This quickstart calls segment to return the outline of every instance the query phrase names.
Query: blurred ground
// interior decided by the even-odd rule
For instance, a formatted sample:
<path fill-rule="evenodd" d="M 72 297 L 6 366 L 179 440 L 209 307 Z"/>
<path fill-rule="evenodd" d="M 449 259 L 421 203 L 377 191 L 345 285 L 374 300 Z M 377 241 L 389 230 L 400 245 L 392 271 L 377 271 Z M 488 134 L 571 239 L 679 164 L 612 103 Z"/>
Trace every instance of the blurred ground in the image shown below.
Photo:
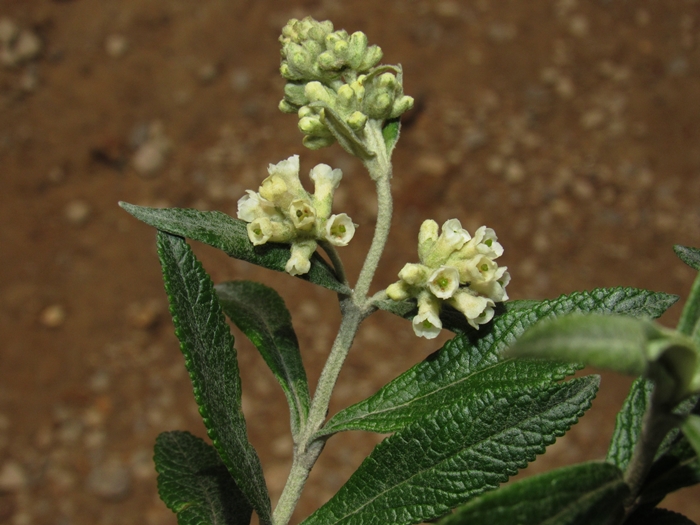
<path fill-rule="evenodd" d="M 255 0 L 3 0 L 0 5 L 2 47 L 0 73 L 0 474 L 0 522 L 18 525 L 175 524 L 175 519 L 158 500 L 150 456 L 155 437 L 161 431 L 184 428 L 204 436 L 167 311 L 154 246 L 154 232 L 116 207 L 118 199 L 145 205 L 194 207 L 234 213 L 236 200 L 265 177 L 267 164 L 300 152 L 304 173 L 320 161 L 344 169 L 345 177 L 335 205 L 361 225 L 354 243 L 342 251 L 353 276 L 370 238 L 375 206 L 370 183 L 359 164 L 337 147 L 305 152 L 294 118 L 276 110 L 282 87 L 277 36 L 288 17 L 332 18 L 337 27 L 364 31 L 384 49 L 385 62 L 404 65 L 406 92 L 418 98 L 418 109 L 409 114 L 395 158 L 393 237 L 374 286 L 391 284 L 404 262 L 415 260 L 415 237 L 422 220 L 458 217 L 470 231 L 484 223 L 497 230 L 513 280 L 508 290 L 512 298 L 544 298 L 599 286 L 628 285 L 686 295 L 694 276 L 672 253 L 672 244 L 700 245 L 700 5 L 697 1 L 455 0 Z M 417 341 L 406 323 L 380 313 L 362 328 L 335 395 L 332 411 L 365 397 L 439 345 Z M 338 320 L 333 294 L 289 277 L 255 269 L 197 244 L 195 248 L 215 280 L 258 279 L 278 288 L 292 311 L 310 376 L 316 380 Z M 278 496 L 290 462 L 291 445 L 283 396 L 258 355 L 240 338 L 239 346 L 250 435 L 260 453 L 273 497 Z M 628 380 L 606 375 L 594 410 L 533 469 L 603 457 Z M 379 438 L 360 433 L 331 439 L 310 482 L 296 518 L 301 519 L 335 492 Z M 676 495 L 669 505 L 700 521 L 698 491 Z M 680 314 L 677 306 L 663 320 L 672 325 Z"/>

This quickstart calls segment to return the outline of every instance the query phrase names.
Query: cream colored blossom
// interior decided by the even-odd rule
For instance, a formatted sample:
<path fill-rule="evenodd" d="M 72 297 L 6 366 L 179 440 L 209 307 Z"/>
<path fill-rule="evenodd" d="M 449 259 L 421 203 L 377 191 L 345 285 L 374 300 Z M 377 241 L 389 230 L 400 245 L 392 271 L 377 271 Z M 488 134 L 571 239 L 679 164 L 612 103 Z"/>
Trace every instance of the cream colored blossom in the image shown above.
<path fill-rule="evenodd" d="M 428 279 L 427 286 L 431 293 L 440 299 L 447 299 L 453 296 L 453 295 L 460 285 L 459 273 L 456 268 L 448 266 L 442 266 L 433 272 Z"/>
<path fill-rule="evenodd" d="M 442 328 L 442 324 L 439 317 L 440 307 L 439 302 L 430 293 L 423 291 L 418 298 L 418 314 L 413 318 L 412 323 L 413 329 L 417 336 L 429 339 L 433 339 L 438 336 Z"/>
<path fill-rule="evenodd" d="M 332 244 L 338 246 L 346 246 L 355 234 L 355 225 L 347 214 L 342 213 L 337 215 L 332 215 L 328 218 L 325 229 L 325 238 Z"/>
<path fill-rule="evenodd" d="M 295 242 L 291 245 L 290 257 L 286 264 L 285 269 L 286 272 L 293 276 L 306 274 L 310 269 L 310 257 L 314 254 L 317 245 L 315 240 L 305 240 L 307 241 Z"/>

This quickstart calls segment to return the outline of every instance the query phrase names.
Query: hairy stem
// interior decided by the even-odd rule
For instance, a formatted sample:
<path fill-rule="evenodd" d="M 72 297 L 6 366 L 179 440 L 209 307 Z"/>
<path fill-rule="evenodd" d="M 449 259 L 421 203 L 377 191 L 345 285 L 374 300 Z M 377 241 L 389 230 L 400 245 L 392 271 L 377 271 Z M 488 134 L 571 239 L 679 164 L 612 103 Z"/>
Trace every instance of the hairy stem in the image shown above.
<path fill-rule="evenodd" d="M 336 274 L 336 276 L 340 282 L 346 285 L 349 285 L 347 277 L 343 263 L 334 245 L 326 241 L 320 241 L 319 244 L 329 257 L 330 259 Z"/>
<path fill-rule="evenodd" d="M 361 322 L 372 310 L 368 296 L 370 286 L 387 241 L 393 209 L 390 185 L 391 165 L 382 134 L 380 122 L 372 121 L 367 124 L 364 144 L 377 155 L 364 163 L 377 187 L 378 213 L 373 239 L 353 292 L 350 296 L 340 296 L 342 319 L 339 330 L 319 380 L 302 433 L 297 440 L 292 468 L 273 516 L 273 525 L 285 525 L 289 522 L 310 472 L 323 448 L 326 438 L 315 436 L 326 420 L 331 396 L 341 370 Z M 333 247 L 322 245 L 334 265 L 338 278 L 347 283 L 343 265 Z"/>

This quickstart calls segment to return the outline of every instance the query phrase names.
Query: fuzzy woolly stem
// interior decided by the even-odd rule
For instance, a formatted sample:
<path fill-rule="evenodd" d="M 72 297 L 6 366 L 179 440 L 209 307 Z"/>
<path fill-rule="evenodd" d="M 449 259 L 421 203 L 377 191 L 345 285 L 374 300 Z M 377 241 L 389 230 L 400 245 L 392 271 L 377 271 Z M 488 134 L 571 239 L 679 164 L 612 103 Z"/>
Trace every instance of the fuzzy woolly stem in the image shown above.
<path fill-rule="evenodd" d="M 331 395 L 343 365 L 361 322 L 372 310 L 372 299 L 368 297 L 370 286 L 388 238 L 393 208 L 390 184 L 391 174 L 391 164 L 382 134 L 381 122 L 371 120 L 367 125 L 364 138 L 367 146 L 376 156 L 364 163 L 376 185 L 378 202 L 378 213 L 373 239 L 353 292 L 350 296 L 340 296 L 342 319 L 339 330 L 319 379 L 303 430 L 296 443 L 293 464 L 282 494 L 273 514 L 273 525 L 287 525 L 300 497 L 310 471 L 322 450 L 327 437 L 317 437 L 316 433 L 322 428 L 327 416 Z M 330 251 L 322 245 L 332 260 L 339 278 L 346 282 L 343 266 L 334 248 Z"/>

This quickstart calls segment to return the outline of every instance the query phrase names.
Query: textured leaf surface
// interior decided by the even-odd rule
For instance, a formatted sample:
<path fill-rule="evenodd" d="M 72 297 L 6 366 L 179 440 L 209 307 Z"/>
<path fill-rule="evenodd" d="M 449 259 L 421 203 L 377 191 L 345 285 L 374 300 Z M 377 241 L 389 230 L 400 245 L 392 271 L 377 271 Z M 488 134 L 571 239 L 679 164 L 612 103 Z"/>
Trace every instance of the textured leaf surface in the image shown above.
<path fill-rule="evenodd" d="M 562 378 L 576 370 L 578 365 L 551 363 L 533 360 L 501 359 L 501 353 L 538 320 L 579 312 L 591 312 L 611 314 L 624 313 L 634 316 L 659 316 L 673 301 L 673 297 L 630 288 L 614 288 L 575 293 L 544 301 L 516 301 L 506 304 L 507 310 L 478 331 L 472 330 L 458 335 L 441 349 L 388 384 L 374 395 L 336 414 L 320 432 L 326 434 L 353 429 L 381 432 L 394 432 L 411 421 L 461 397 L 473 395 L 484 388 L 498 390 L 528 385 L 545 384 Z"/>
<path fill-rule="evenodd" d="M 691 446 L 695 450 L 696 455 L 700 455 L 700 416 L 692 414 L 686 418 L 681 427 L 683 433 Z"/>
<path fill-rule="evenodd" d="M 622 316 L 582 315 L 575 315 L 538 324 L 524 334 L 509 350 L 508 355 L 523 357 L 537 357 L 578 362 L 635 376 L 643 374 L 647 369 L 648 362 L 645 350 L 649 340 L 659 336 L 652 325 L 646 321 Z"/>
<path fill-rule="evenodd" d="M 259 283 L 246 281 L 220 283 L 215 288 L 225 313 L 253 343 L 259 351 L 282 387 L 290 407 L 292 432 L 296 435 L 308 412 L 310 401 L 307 379 L 291 317 L 281 297 L 272 289 Z"/>
<path fill-rule="evenodd" d="M 247 525 L 251 521 L 252 509 L 239 489 L 214 448 L 199 438 L 187 432 L 174 431 L 160 434 L 156 440 L 154 460 L 158 474 L 158 490 L 161 498 L 171 510 L 177 514 L 179 525 Z"/>
<path fill-rule="evenodd" d="M 633 451 L 641 433 L 643 417 L 651 398 L 653 384 L 643 377 L 639 377 L 633 383 L 622 407 L 616 418 L 616 423 L 606 460 L 624 471 L 627 467 L 632 457 Z"/>
<path fill-rule="evenodd" d="M 630 491 L 622 478 L 622 472 L 614 466 L 604 463 L 584 463 L 575 466 L 563 468 L 523 480 L 495 491 L 487 493 L 471 501 L 440 522 L 439 525 L 608 525 L 612 519 L 623 514 L 622 502 Z"/>
<path fill-rule="evenodd" d="M 305 521 L 305 525 L 411 524 L 438 517 L 471 498 L 504 482 L 566 431 L 589 406 L 597 390 L 599 378 L 594 375 L 543 389 L 497 394 L 485 390 L 476 398 L 463 399 L 451 406 L 414 422 L 380 443 L 333 498 Z"/>
<path fill-rule="evenodd" d="M 674 251 L 679 258 L 686 264 L 697 271 L 700 271 L 700 249 L 696 248 L 679 245 L 674 245 Z"/>
<path fill-rule="evenodd" d="M 270 243 L 260 246 L 253 246 L 248 237 L 245 222 L 231 217 L 218 211 L 200 211 L 192 209 L 168 208 L 151 208 L 120 202 L 121 207 L 136 218 L 162 231 L 201 242 L 222 250 L 230 256 L 270 269 L 283 272 L 290 255 L 289 245 Z M 349 289 L 339 281 L 330 267 L 317 253 L 311 259 L 311 268 L 308 274 L 299 277 L 339 293 L 349 293 Z"/>
<path fill-rule="evenodd" d="M 247 438 L 246 425 L 241 406 L 241 389 L 239 372 L 234 342 L 217 298 L 210 278 L 194 255 L 184 239 L 159 231 L 157 242 L 170 309 L 192 383 L 195 397 L 209 435 L 222 460 L 249 502 L 257 512 L 263 523 L 270 523 L 270 503 L 259 458 Z"/>

